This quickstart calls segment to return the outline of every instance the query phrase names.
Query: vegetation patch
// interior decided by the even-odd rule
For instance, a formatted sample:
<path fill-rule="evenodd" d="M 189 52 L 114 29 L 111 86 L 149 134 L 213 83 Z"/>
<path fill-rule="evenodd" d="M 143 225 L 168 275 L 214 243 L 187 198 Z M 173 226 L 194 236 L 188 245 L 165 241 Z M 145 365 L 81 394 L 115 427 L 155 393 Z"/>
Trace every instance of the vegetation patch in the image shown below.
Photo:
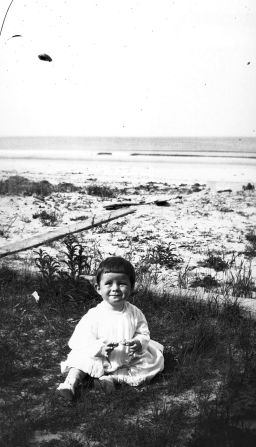
<path fill-rule="evenodd" d="M 115 198 L 119 194 L 119 190 L 116 188 L 112 188 L 106 185 L 101 185 L 94 184 L 90 185 L 86 188 L 87 192 L 89 195 L 98 196 L 104 198 Z"/>
<path fill-rule="evenodd" d="M 58 221 L 59 221 L 59 217 L 56 211 L 46 212 L 48 211 L 44 210 L 39 213 L 33 214 L 33 219 L 39 218 L 41 222 L 44 226 L 53 226 L 57 225 Z"/>
<path fill-rule="evenodd" d="M 0 180 L 0 195 L 26 195 L 30 196 L 34 195 L 44 197 L 51 195 L 54 192 L 72 192 L 81 191 L 83 188 L 76 186 L 71 183 L 65 182 L 60 183 L 57 185 L 52 185 L 49 181 L 45 180 L 39 181 L 32 181 L 26 178 L 21 176 L 16 175 L 12 176 L 5 180 Z"/>
<path fill-rule="evenodd" d="M 142 269 L 147 270 L 149 266 L 161 267 L 165 267 L 168 269 L 172 269 L 182 262 L 182 258 L 177 254 L 176 248 L 173 244 L 161 242 L 162 243 L 158 243 L 151 247 L 149 247 L 144 257 L 142 257 Z"/>
<path fill-rule="evenodd" d="M 245 251 L 245 255 L 250 258 L 255 258 L 256 256 L 256 233 L 254 229 L 245 235 L 245 236 L 247 243 Z"/>
<path fill-rule="evenodd" d="M 28 180 L 27 178 L 20 176 L 12 176 L 5 180 L 0 180 L 0 195 L 28 195 L 30 196 L 34 194 L 42 196 L 47 196 L 51 194 L 54 190 L 53 185 L 49 182 L 45 180 L 37 182 Z"/>
<path fill-rule="evenodd" d="M 93 253 L 85 248 L 78 240 L 75 236 L 70 236 L 64 239 L 64 249 L 62 253 L 62 262 L 42 249 L 37 252 L 37 256 L 35 260 L 36 265 L 39 271 L 38 288 L 39 295 L 43 302 L 51 301 L 53 303 L 57 303 L 61 306 L 71 303 L 81 309 L 91 304 L 90 299 L 93 303 L 98 297 L 94 288 L 85 276 L 95 274 L 96 264 L 98 264 L 102 258 L 98 250 L 95 248 Z"/>
<path fill-rule="evenodd" d="M 240 263 L 236 264 L 235 268 L 228 271 L 226 279 L 223 285 L 224 290 L 231 292 L 232 295 L 238 297 L 247 297 L 252 298 L 253 294 L 256 289 L 255 283 L 253 278 L 252 271 L 251 262 L 247 263 L 241 260 Z"/>
<path fill-rule="evenodd" d="M 205 289 L 205 290 L 209 290 L 213 288 L 215 288 L 219 286 L 219 282 L 213 277 L 210 275 L 207 275 L 203 276 L 196 276 L 194 280 L 190 283 L 190 287 L 194 288 L 201 287 Z"/>
<path fill-rule="evenodd" d="M 204 302 L 172 294 L 169 290 L 160 293 L 141 278 L 131 300 L 145 313 L 151 332 L 151 337 L 165 346 L 165 369 L 149 384 L 136 388 L 121 386 L 111 395 L 102 394 L 94 389 L 91 382 L 84 383 L 75 403 L 65 403 L 54 393 L 62 378 L 58 366 L 68 353 L 67 343 L 77 322 L 85 311 L 96 304 L 97 300 L 86 287 L 86 282 L 80 283 L 81 288 L 71 290 L 71 285 L 82 279 L 83 275 L 94 270 L 93 260 L 75 239 L 66 241 L 62 260 L 56 261 L 45 252 L 38 252 L 37 264 L 39 268 L 39 273 L 13 271 L 7 267 L 0 269 L 1 287 L 0 310 L 1 314 L 0 349 L 1 356 L 0 373 L 2 392 L 0 401 L 1 437 L 0 444 L 9 447 L 26 447 L 33 438 L 36 446 L 54 445 L 63 447 L 92 445 L 126 447 L 140 446 L 149 447 L 179 447 L 256 445 L 256 432 L 250 424 L 255 418 L 256 405 L 255 392 L 256 362 L 256 325 L 250 318 L 245 319 L 237 302 L 232 303 L 227 300 L 222 306 L 215 300 Z M 54 291 L 60 280 L 64 281 L 62 300 Z M 30 294 L 38 289 L 40 298 L 38 304 Z M 50 434 L 49 439 L 37 437 L 37 433 Z M 83 293 L 82 305 L 73 304 L 80 302 Z M 68 293 L 73 298 L 66 299 Z"/>
<path fill-rule="evenodd" d="M 246 184 L 248 185 L 243 185 L 242 189 L 245 191 L 254 191 L 255 189 L 255 188 L 254 184 L 253 184 L 249 182 L 249 183 Z"/>
<path fill-rule="evenodd" d="M 230 263 L 225 260 L 224 257 L 219 256 L 211 253 L 209 253 L 205 260 L 198 263 L 198 265 L 202 266 L 202 267 L 214 269 L 217 272 L 224 271 L 228 269 L 230 267 Z"/>

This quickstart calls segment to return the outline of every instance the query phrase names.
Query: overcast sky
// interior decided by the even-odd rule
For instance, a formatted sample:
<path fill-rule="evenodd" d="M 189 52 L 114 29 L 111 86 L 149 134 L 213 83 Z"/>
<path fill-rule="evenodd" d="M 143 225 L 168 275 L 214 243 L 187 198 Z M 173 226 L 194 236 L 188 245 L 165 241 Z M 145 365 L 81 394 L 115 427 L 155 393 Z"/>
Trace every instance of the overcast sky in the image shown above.
<path fill-rule="evenodd" d="M 256 136 L 256 0 L 34 0 L 14 0 L 6 19 L 0 39 L 0 135 L 69 135 L 102 136 L 227 136 L 237 135 Z M 1 24 L 10 1 L 0 0 L 0 20 Z M 45 52 L 52 57 L 52 62 L 41 61 L 37 56 Z M 23 36 L 11 38 L 15 33 Z"/>

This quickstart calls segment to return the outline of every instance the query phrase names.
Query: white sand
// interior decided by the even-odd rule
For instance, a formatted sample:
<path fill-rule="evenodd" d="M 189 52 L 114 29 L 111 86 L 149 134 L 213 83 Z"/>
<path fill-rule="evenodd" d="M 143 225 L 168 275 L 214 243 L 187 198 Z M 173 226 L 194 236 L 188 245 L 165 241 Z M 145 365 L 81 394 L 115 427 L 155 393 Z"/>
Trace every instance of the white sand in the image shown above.
<path fill-rule="evenodd" d="M 160 207 L 153 204 L 138 206 L 136 213 L 106 226 L 85 232 L 79 236 L 88 247 L 97 247 L 103 256 L 116 255 L 128 256 L 138 265 L 151 247 L 171 243 L 175 247 L 175 251 L 184 261 L 179 265 L 184 269 L 188 264 L 192 269 L 189 275 L 194 275 L 202 270 L 197 263 L 205 257 L 209 250 L 213 250 L 227 259 L 231 258 L 233 251 L 237 256 L 237 262 L 247 262 L 242 254 L 246 245 L 245 235 L 255 227 L 256 203 L 256 191 L 243 191 L 239 182 L 227 181 L 227 176 L 235 179 L 235 169 L 224 176 L 224 172 L 217 176 L 212 171 L 208 173 L 214 183 L 214 188 L 204 187 L 199 193 L 180 187 L 175 188 L 174 183 L 180 184 L 183 180 L 167 182 L 173 186 L 160 185 L 149 193 L 142 188 L 135 190 L 134 186 L 145 185 L 146 180 L 166 182 L 165 176 L 167 167 L 163 164 L 159 164 L 159 169 L 152 165 L 148 167 L 137 163 L 136 168 L 128 163 L 123 166 L 120 162 L 115 165 L 108 163 L 90 163 L 85 167 L 80 164 L 80 170 L 74 171 L 72 167 L 78 168 L 77 162 L 70 163 L 69 172 L 56 162 L 46 167 L 42 159 L 34 168 L 19 165 L 16 173 L 32 179 L 47 179 L 56 184 L 63 181 L 82 185 L 101 184 L 111 179 L 109 186 L 130 187 L 126 195 L 120 195 L 117 200 L 137 202 L 143 200 L 150 202 L 160 198 L 169 199 L 170 207 Z M 2 234 L 0 238 L 0 245 L 46 231 L 50 228 L 43 226 L 39 219 L 32 216 L 44 210 L 48 212 L 55 211 L 58 216 L 58 226 L 74 223 L 74 219 L 94 213 L 102 213 L 105 204 L 116 202 L 117 199 L 103 199 L 78 193 L 54 193 L 43 201 L 35 197 L 0 196 L 0 214 Z M 33 261 L 35 253 L 31 250 L 4 259 L 1 263 L 19 263 L 20 259 L 29 263 Z M 164 278 L 168 278 L 172 284 L 177 284 L 177 274 L 160 268 Z M 5 178 L 14 173 L 15 163 L 10 171 L 1 172 L 1 177 Z M 222 187 L 232 187 L 232 192 L 216 192 Z M 60 252 L 61 242 L 55 244 L 56 254 Z M 203 270 L 205 274 L 210 273 L 208 268 Z M 187 184 L 189 175 L 184 175 Z M 255 273 L 255 259 L 252 265 Z M 246 176 L 248 181 L 252 177 Z M 48 247 L 49 252 L 54 249 Z"/>

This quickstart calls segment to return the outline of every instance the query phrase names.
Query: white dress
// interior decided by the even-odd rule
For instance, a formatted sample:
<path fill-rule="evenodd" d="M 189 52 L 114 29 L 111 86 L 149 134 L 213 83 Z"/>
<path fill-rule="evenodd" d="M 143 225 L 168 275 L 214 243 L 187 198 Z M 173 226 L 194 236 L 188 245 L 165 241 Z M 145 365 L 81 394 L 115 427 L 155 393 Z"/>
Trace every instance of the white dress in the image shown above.
<path fill-rule="evenodd" d="M 142 312 L 135 306 L 126 301 L 122 311 L 115 310 L 105 301 L 102 302 L 87 312 L 77 325 L 68 343 L 71 350 L 65 362 L 61 362 L 61 371 L 66 372 L 72 367 L 79 369 L 93 377 L 98 378 L 106 374 L 110 374 L 116 382 L 124 382 L 132 386 L 136 386 L 151 379 L 164 368 L 163 347 L 160 343 L 150 340 L 150 335 L 147 322 Z M 131 357 L 128 356 L 128 347 L 121 344 L 121 341 L 135 339 L 139 340 L 142 346 L 142 351 L 135 354 Z M 101 350 L 104 344 L 109 342 L 119 343 L 117 347 L 112 351 L 108 358 L 101 355 Z"/>

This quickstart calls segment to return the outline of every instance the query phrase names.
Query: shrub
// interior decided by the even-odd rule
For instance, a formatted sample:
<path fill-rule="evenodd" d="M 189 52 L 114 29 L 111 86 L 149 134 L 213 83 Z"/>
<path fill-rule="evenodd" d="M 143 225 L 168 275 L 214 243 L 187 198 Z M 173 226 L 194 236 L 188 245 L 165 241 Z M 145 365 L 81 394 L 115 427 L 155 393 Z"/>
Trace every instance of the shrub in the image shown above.
<path fill-rule="evenodd" d="M 57 277 L 59 272 L 60 266 L 59 262 L 45 251 L 41 249 L 37 252 L 38 256 L 35 260 L 35 263 L 38 268 L 39 269 L 43 279 L 50 287 Z"/>
<path fill-rule="evenodd" d="M 169 243 L 159 243 L 154 246 L 149 248 L 146 254 L 142 259 L 142 263 L 153 265 L 157 265 L 171 269 L 181 262 L 183 260 L 177 255 L 176 251 L 176 247 Z"/>
<path fill-rule="evenodd" d="M 203 267 L 214 269 L 217 272 L 226 270 L 229 268 L 230 264 L 221 257 L 216 255 L 212 254 L 209 253 L 207 258 L 203 261 L 201 261 L 197 264 Z"/>
<path fill-rule="evenodd" d="M 256 235 L 254 230 L 251 231 L 245 235 L 246 240 L 250 243 L 248 244 L 247 245 L 245 251 L 245 255 L 250 258 L 252 258 L 256 257 Z"/>
<path fill-rule="evenodd" d="M 94 184 L 93 185 L 89 185 L 87 188 L 87 192 L 90 196 L 91 195 L 102 197 L 111 198 L 117 197 L 118 190 L 116 189 L 118 188 L 112 188 L 108 186 L 104 185 L 102 186 Z"/>
<path fill-rule="evenodd" d="M 58 222 L 59 218 L 58 214 L 54 211 L 50 212 L 48 212 L 45 210 L 44 210 L 39 213 L 35 214 L 31 217 L 35 218 L 33 219 L 40 218 L 41 223 L 45 226 L 55 226 Z"/>
<path fill-rule="evenodd" d="M 243 185 L 243 187 L 242 187 L 244 191 L 251 191 L 255 190 L 255 186 L 249 182 L 247 185 Z"/>
<path fill-rule="evenodd" d="M 194 288 L 201 287 L 205 288 L 207 291 L 207 289 L 211 289 L 219 286 L 219 282 L 213 277 L 211 275 L 207 275 L 202 277 L 197 276 L 191 283 L 190 286 Z"/>
<path fill-rule="evenodd" d="M 99 261 L 100 254 L 95 248 L 89 255 L 85 249 L 78 241 L 76 237 L 72 235 L 64 239 L 64 244 L 66 249 L 63 253 L 64 257 L 62 263 L 41 249 L 37 252 L 38 256 L 35 260 L 36 265 L 41 273 L 41 280 L 39 284 L 39 294 L 44 301 L 51 301 L 63 305 L 71 302 L 78 305 L 83 304 L 87 305 L 98 297 L 97 293 L 89 281 L 83 276 L 93 274 L 95 269 L 95 263 Z"/>
<path fill-rule="evenodd" d="M 0 195 L 12 195 L 10 194 L 18 195 L 22 194 L 25 195 L 33 195 L 33 194 L 37 195 L 46 196 L 50 195 L 53 191 L 53 187 L 50 182 L 45 180 L 37 182 L 33 181 L 21 176 L 12 176 L 7 179 L 0 181 Z"/>
<path fill-rule="evenodd" d="M 66 247 L 66 253 L 65 251 L 66 258 L 64 261 L 68 268 L 66 274 L 71 280 L 75 281 L 80 279 L 81 275 L 90 273 L 90 255 L 86 254 L 84 248 L 78 241 L 76 237 L 71 235 L 64 240 L 64 243 Z"/>
<path fill-rule="evenodd" d="M 16 175 L 17 176 L 11 176 L 5 180 L 0 180 L 0 195 L 12 195 L 10 194 L 19 195 L 33 195 L 33 194 L 44 197 L 48 196 L 54 192 L 71 192 L 82 191 L 82 187 L 76 186 L 69 182 L 64 182 L 60 183 L 56 186 L 52 185 L 49 181 L 45 180 L 39 181 L 31 181 L 24 177 Z"/>
<path fill-rule="evenodd" d="M 60 192 L 74 192 L 81 191 L 82 188 L 73 184 L 69 182 L 64 182 L 60 183 L 56 186 L 55 191 Z"/>
<path fill-rule="evenodd" d="M 247 264 L 243 261 L 241 261 L 240 264 L 236 265 L 234 269 L 229 271 L 227 279 L 224 284 L 224 289 L 230 290 L 232 295 L 238 297 L 252 297 L 252 293 L 255 289 L 255 284 L 253 280 L 252 275 L 251 263 Z"/>

